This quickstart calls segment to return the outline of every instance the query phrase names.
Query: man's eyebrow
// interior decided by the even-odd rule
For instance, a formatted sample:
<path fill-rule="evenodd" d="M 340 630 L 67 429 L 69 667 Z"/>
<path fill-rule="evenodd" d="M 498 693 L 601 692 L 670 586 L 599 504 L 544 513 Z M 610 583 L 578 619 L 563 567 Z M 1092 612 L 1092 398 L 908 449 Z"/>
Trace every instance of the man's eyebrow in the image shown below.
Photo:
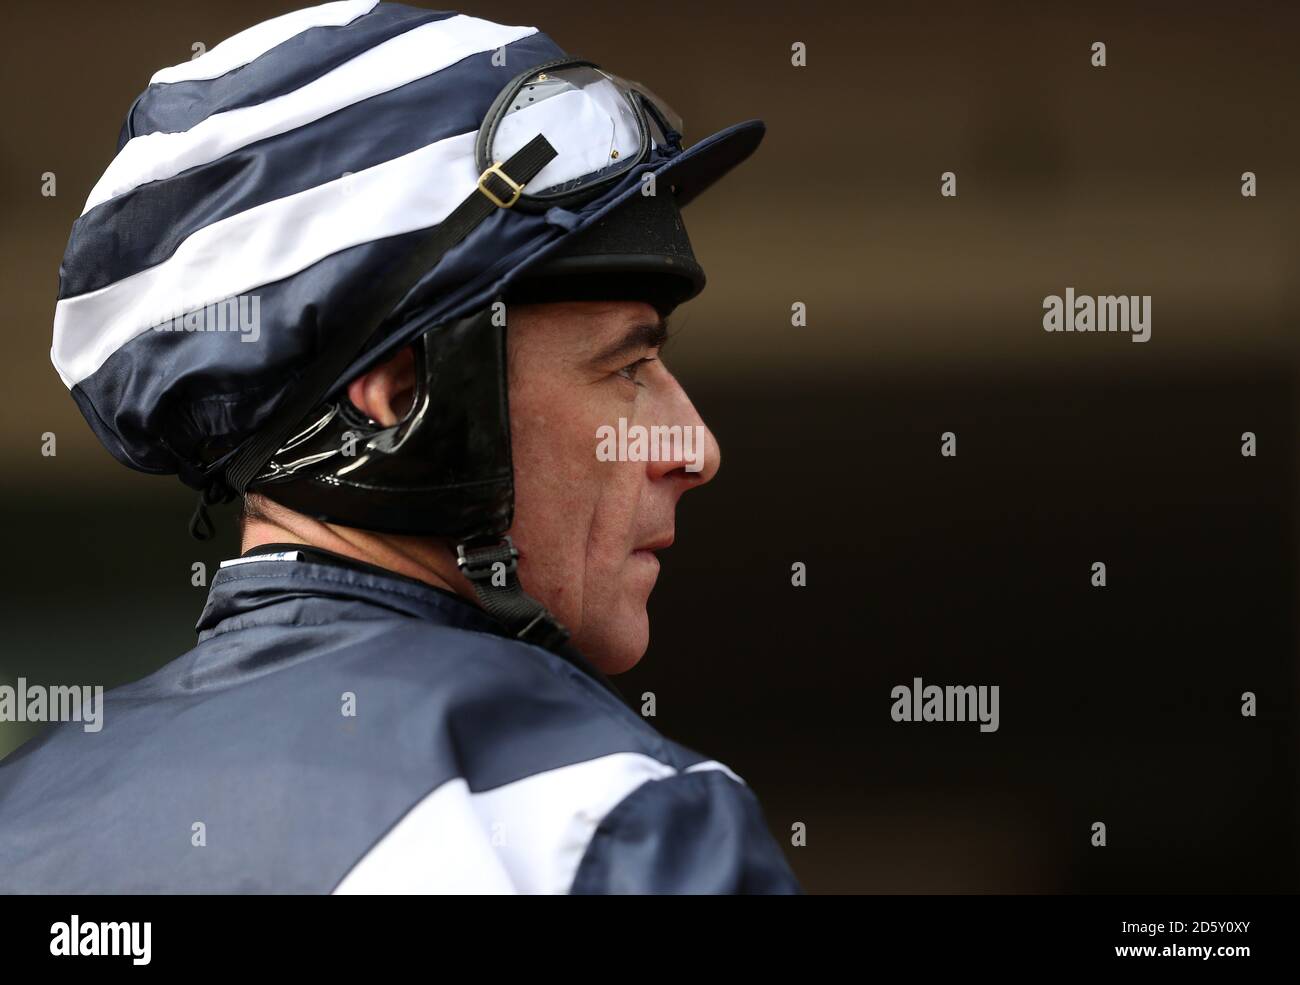
<path fill-rule="evenodd" d="M 622 337 L 591 358 L 590 362 L 594 365 L 604 365 L 640 350 L 663 347 L 668 338 L 669 330 L 668 319 L 661 317 L 655 321 L 638 321 L 627 328 Z"/>

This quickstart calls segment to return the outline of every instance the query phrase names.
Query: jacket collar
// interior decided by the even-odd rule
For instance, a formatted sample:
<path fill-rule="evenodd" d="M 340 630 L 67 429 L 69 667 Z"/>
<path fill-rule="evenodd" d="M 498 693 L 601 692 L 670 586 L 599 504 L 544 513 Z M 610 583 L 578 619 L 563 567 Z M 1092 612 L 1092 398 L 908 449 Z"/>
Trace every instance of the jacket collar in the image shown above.
<path fill-rule="evenodd" d="M 256 625 L 291 624 L 300 620 L 303 607 L 298 602 L 358 603 L 364 606 L 378 606 L 408 616 L 460 628 L 502 635 L 502 627 L 482 610 L 454 594 L 396 573 L 317 548 L 296 544 L 270 544 L 254 548 L 238 558 L 224 562 L 211 583 L 209 597 L 196 625 L 200 642 L 234 628 Z"/>
<path fill-rule="evenodd" d="M 299 544 L 267 544 L 250 550 L 240 557 L 223 563 L 211 583 L 208 599 L 195 627 L 200 643 L 232 630 L 257 626 L 290 625 L 311 621 L 367 617 L 365 609 L 380 607 L 407 616 L 457 628 L 511 638 L 503 625 L 483 610 L 459 596 L 408 577 L 322 549 Z M 565 646 L 558 654 L 626 703 L 619 690 L 572 646 Z M 328 613 L 313 611 L 328 608 Z"/>

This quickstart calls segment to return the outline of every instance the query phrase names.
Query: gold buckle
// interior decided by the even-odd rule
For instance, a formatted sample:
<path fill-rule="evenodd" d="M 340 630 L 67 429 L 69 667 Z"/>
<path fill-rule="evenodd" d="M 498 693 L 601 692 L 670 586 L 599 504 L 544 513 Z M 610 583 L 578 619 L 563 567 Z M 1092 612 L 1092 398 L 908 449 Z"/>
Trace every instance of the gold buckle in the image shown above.
<path fill-rule="evenodd" d="M 502 208 L 510 208 L 520 197 L 523 186 L 516 182 L 501 170 L 499 162 L 495 162 L 479 176 L 477 184 L 479 190 L 495 204 Z M 485 185 L 485 178 L 494 173 L 512 189 L 513 193 L 508 201 L 500 198 Z"/>

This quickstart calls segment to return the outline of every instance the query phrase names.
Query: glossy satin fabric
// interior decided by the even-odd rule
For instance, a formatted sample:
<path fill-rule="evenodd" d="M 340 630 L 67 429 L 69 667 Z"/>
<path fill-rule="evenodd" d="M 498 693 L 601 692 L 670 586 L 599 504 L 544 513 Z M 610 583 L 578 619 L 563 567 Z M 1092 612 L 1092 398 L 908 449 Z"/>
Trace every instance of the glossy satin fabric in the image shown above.
<path fill-rule="evenodd" d="M 493 620 L 463 600 L 406 578 L 350 564 L 265 559 L 224 568 L 214 577 L 195 647 L 147 678 L 105 693 L 100 732 L 88 733 L 77 723 L 54 724 L 0 763 L 0 891 L 45 893 L 614 892 L 799 892 L 799 886 L 769 831 L 754 793 L 729 769 L 665 738 L 576 663 L 502 636 Z"/>

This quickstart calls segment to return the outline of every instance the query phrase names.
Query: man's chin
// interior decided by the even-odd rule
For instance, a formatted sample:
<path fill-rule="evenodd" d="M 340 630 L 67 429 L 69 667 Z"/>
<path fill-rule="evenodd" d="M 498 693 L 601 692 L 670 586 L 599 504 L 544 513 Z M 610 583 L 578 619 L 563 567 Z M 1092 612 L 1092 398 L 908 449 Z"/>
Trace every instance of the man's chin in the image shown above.
<path fill-rule="evenodd" d="M 573 644 L 595 667 L 608 676 L 624 673 L 636 665 L 644 655 L 648 647 L 649 637 L 649 621 L 644 605 L 618 619 L 606 621 L 602 620 L 601 625 L 590 627 L 584 626 L 583 632 L 575 633 L 572 640 Z"/>

